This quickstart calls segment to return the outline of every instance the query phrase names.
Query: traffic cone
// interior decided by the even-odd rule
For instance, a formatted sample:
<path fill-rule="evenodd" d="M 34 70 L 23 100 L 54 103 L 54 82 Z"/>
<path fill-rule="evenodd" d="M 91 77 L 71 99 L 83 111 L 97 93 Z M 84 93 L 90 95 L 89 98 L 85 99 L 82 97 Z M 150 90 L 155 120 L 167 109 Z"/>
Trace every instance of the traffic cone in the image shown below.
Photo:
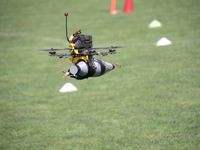
<path fill-rule="evenodd" d="M 129 13 L 134 11 L 133 2 L 133 0 L 126 0 L 124 7 L 124 11 L 123 9 L 124 13 Z"/>
<path fill-rule="evenodd" d="M 121 11 L 117 10 L 116 9 L 116 0 L 111 0 L 111 8 L 110 13 L 113 15 L 117 14 Z"/>
<path fill-rule="evenodd" d="M 58 91 L 62 93 L 68 92 L 77 91 L 78 90 L 74 85 L 70 83 L 67 83 L 62 86 L 64 87 L 60 87 L 62 88 Z"/>
<path fill-rule="evenodd" d="M 153 20 L 149 25 L 149 26 L 147 27 L 152 28 L 162 27 L 162 25 L 159 21 L 155 20 Z"/>
<path fill-rule="evenodd" d="M 156 46 L 162 46 L 171 45 L 173 43 L 165 37 L 162 37 L 156 44 Z"/>

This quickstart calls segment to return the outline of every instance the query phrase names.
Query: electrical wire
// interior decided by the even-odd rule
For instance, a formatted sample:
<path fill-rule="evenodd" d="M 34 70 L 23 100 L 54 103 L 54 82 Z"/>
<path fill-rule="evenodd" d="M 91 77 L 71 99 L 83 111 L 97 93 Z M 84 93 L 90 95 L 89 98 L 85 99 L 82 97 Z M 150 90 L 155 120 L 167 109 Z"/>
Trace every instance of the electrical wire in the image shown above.
<path fill-rule="evenodd" d="M 66 57 L 64 56 L 63 58 L 65 59 L 63 63 L 63 60 L 57 56 L 56 58 L 57 58 L 61 61 L 62 65 L 57 67 L 54 67 L 54 70 L 58 71 L 59 70 L 66 64 Z"/>
<path fill-rule="evenodd" d="M 106 58 L 110 56 L 110 54 L 108 54 L 104 60 L 102 60 L 102 56 L 104 56 L 100 53 L 97 54 L 100 56 L 101 61 L 105 67 L 111 70 L 113 69 L 113 66 L 111 67 L 105 63 Z M 116 62 L 117 63 L 113 63 L 119 68 L 121 68 L 121 64 Z"/>

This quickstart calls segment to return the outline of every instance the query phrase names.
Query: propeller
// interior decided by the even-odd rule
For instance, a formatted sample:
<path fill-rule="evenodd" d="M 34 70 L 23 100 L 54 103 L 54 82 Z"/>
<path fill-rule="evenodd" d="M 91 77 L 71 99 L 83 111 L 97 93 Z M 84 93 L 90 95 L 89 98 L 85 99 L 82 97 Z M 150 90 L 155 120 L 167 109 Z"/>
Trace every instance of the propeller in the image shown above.
<path fill-rule="evenodd" d="M 116 48 L 124 48 L 124 46 L 114 46 L 116 47 L 110 46 L 112 47 L 103 47 L 91 48 L 77 49 L 79 52 L 79 54 L 72 53 L 72 55 L 70 56 L 77 55 L 81 55 L 81 54 L 90 56 L 93 55 L 99 55 L 99 54 L 103 56 L 107 56 L 109 54 L 115 54 Z M 49 53 L 50 55 L 48 56 L 55 56 L 59 54 L 56 54 L 56 51 L 66 50 L 70 50 L 70 48 L 59 49 L 55 49 L 51 48 L 52 49 L 48 49 L 38 50 L 41 51 L 49 51 Z M 96 50 L 100 50 L 98 49 L 109 49 L 109 52 L 96 52 Z M 61 58 L 63 56 L 57 56 Z"/>
<path fill-rule="evenodd" d="M 125 48 L 121 46 L 114 46 L 116 47 L 110 46 L 112 47 L 102 47 L 92 48 L 88 48 L 78 49 L 76 50 L 82 51 L 89 50 L 90 51 L 94 51 L 100 49 L 109 49 L 110 53 L 111 52 L 115 51 L 116 48 Z"/>
<path fill-rule="evenodd" d="M 113 49 L 120 48 L 124 48 L 124 46 L 114 46 L 116 47 L 110 46 L 112 47 L 102 47 L 92 48 L 95 49 Z"/>
<path fill-rule="evenodd" d="M 109 52 L 101 52 L 95 53 L 98 55 L 99 54 L 103 56 L 106 56 L 110 54 L 115 54 L 116 52 L 115 53 L 117 47 L 118 48 L 125 48 L 121 46 L 114 46 L 116 47 L 110 46 L 112 47 L 107 47 L 93 48 L 96 49 L 109 49 Z"/>
<path fill-rule="evenodd" d="M 52 49 L 48 49 L 38 50 L 41 51 L 57 51 L 66 50 L 70 50 L 70 48 L 60 49 L 56 49 L 50 48 Z"/>
<path fill-rule="evenodd" d="M 122 46 L 114 46 L 116 47 L 110 46 L 112 47 L 101 47 L 93 48 L 89 48 L 85 49 L 87 48 L 82 49 L 78 49 L 76 50 L 82 51 L 89 50 L 89 51 L 101 49 L 109 49 L 110 53 L 111 52 L 115 51 L 116 48 L 125 48 Z M 70 48 L 59 49 L 55 49 L 51 48 L 52 49 L 48 49 L 38 50 L 41 51 L 57 51 L 66 50 L 70 50 Z"/>

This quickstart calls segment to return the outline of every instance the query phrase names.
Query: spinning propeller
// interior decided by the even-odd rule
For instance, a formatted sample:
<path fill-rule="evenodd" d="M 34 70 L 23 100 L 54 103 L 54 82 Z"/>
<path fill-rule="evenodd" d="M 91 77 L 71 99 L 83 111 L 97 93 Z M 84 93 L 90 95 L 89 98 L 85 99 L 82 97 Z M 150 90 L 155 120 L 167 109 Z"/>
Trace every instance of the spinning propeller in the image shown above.
<path fill-rule="evenodd" d="M 60 49 L 56 49 L 50 48 L 52 49 L 48 49 L 38 50 L 41 51 L 57 51 L 66 50 L 70 50 L 70 48 Z"/>
<path fill-rule="evenodd" d="M 109 54 L 115 54 L 116 48 L 125 48 L 121 46 L 114 46 L 116 47 L 110 46 L 112 47 L 101 47 L 93 48 L 75 49 L 78 50 L 80 55 L 96 55 L 100 54 L 104 56 L 108 55 Z M 52 49 L 48 49 L 38 50 L 41 51 L 49 51 L 49 53 L 51 56 L 55 56 L 56 55 L 56 51 L 68 50 L 72 50 L 69 48 L 60 49 L 56 49 L 50 48 Z M 98 49 L 109 49 L 109 52 L 96 52 L 96 50 L 100 50 Z"/>

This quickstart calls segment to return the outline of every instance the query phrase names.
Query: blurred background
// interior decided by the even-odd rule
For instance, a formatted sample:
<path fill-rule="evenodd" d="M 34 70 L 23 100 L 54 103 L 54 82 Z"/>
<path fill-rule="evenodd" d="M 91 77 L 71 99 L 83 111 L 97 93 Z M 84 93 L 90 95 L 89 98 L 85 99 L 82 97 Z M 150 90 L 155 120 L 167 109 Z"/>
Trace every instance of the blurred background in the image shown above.
<path fill-rule="evenodd" d="M 110 149 L 200 149 L 200 135 L 200 58 L 200 0 L 194 0 L 169 0 L 163 1 L 153 0 L 133 1 L 134 12 L 124 13 L 125 0 L 117 0 L 116 7 L 121 13 L 114 15 L 110 15 L 111 1 L 105 0 L 86 0 L 82 1 L 64 0 L 55 1 L 51 0 L 37 0 L 33 1 L 21 0 L 0 0 L 0 49 L 1 53 L 0 64 L 0 149 Z M 73 34 L 77 29 L 81 29 L 82 34 L 88 34 L 93 36 L 93 47 L 126 46 L 122 49 L 117 49 L 117 54 L 109 56 L 106 61 L 112 63 L 119 62 L 122 68 L 116 68 L 112 71 L 100 77 L 87 79 L 79 81 L 72 78 L 62 79 L 63 71 L 67 71 L 72 64 L 69 60 L 62 69 L 56 72 L 53 68 L 61 65 L 60 59 L 48 56 L 48 52 L 38 51 L 42 49 L 57 48 L 67 48 L 68 44 L 65 34 L 65 12 L 69 13 L 68 20 L 68 35 Z M 59 93 L 59 89 L 66 83 L 71 83 L 78 88 L 77 92 Z M 162 37 L 169 39 L 173 44 L 165 46 L 155 46 Z M 163 26 L 155 28 L 149 28 L 149 24 L 154 20 L 158 20 Z"/>

